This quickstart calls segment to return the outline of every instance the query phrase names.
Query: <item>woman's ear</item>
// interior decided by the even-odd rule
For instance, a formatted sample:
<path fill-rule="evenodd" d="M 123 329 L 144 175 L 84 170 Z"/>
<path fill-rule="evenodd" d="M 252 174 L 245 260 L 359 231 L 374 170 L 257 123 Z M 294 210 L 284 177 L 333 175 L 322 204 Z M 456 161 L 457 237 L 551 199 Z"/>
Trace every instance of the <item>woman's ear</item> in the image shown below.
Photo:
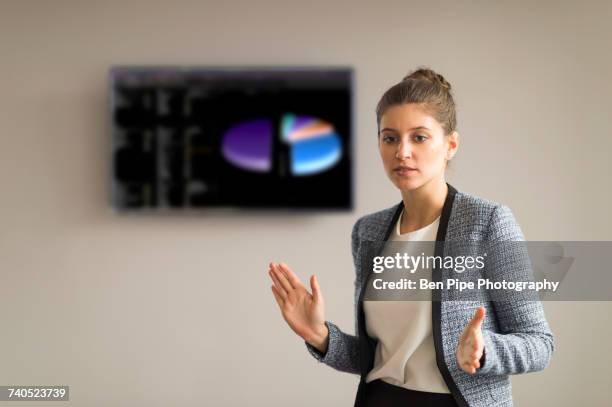
<path fill-rule="evenodd" d="M 448 146 L 446 158 L 447 160 L 451 160 L 454 156 L 455 155 L 459 145 L 460 141 L 460 136 L 458 132 L 454 131 L 449 135 L 448 140 Z"/>

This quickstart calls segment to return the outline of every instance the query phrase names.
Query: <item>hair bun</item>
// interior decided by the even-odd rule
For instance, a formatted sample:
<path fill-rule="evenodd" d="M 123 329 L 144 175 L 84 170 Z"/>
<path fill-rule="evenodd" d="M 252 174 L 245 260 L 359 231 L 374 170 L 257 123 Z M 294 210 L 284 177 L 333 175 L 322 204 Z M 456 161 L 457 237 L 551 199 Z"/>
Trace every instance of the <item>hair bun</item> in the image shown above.
<path fill-rule="evenodd" d="M 443 76 L 428 68 L 423 67 L 419 68 L 405 76 L 401 81 L 407 81 L 412 79 L 421 80 L 425 80 L 438 85 L 450 91 L 451 89 L 451 85 Z"/>

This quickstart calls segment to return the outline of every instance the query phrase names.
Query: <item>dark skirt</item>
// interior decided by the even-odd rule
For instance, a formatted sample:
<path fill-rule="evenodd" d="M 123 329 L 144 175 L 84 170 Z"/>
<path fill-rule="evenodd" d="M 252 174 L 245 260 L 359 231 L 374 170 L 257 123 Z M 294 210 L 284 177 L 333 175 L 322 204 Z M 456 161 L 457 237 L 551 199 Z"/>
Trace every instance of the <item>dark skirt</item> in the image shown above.
<path fill-rule="evenodd" d="M 437 393 L 417 391 L 408 389 L 387 383 L 379 379 L 377 379 L 366 384 L 365 395 L 365 407 L 458 407 L 451 394 L 446 393 Z"/>

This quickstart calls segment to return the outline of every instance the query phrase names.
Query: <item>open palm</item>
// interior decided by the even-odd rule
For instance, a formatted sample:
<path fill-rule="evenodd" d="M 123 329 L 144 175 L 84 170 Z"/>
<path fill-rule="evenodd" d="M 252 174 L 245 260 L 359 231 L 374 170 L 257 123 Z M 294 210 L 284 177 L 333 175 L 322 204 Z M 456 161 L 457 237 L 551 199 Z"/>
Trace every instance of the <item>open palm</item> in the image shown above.
<path fill-rule="evenodd" d="M 325 318 L 324 313 L 324 300 L 316 277 L 313 274 L 310 279 L 310 284 L 312 291 L 312 295 L 306 288 L 292 270 L 285 263 L 270 263 L 268 272 L 274 283 L 271 287 L 273 294 L 285 320 L 294 332 L 308 342 L 320 342 L 326 334 Z"/>
<path fill-rule="evenodd" d="M 484 349 L 484 341 L 482 331 L 482 324 L 485 317 L 485 307 L 478 307 L 473 317 L 465 327 L 463 331 L 457 346 L 456 355 L 459 367 L 466 372 L 470 374 L 475 374 L 480 365 L 480 360 L 483 355 Z"/>

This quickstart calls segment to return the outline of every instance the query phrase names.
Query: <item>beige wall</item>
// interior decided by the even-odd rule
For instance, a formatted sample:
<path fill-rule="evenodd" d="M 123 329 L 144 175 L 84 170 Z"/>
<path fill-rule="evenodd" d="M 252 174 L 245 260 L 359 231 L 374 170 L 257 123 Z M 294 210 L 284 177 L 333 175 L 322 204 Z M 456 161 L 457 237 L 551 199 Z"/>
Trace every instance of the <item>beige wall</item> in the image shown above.
<path fill-rule="evenodd" d="M 399 193 L 385 177 L 375 146 L 374 106 L 384 90 L 417 65 L 426 64 L 443 73 L 455 88 L 462 145 L 447 179 L 460 190 L 510 205 L 529 240 L 612 240 L 610 209 L 611 139 L 610 108 L 612 57 L 609 51 L 611 6 L 603 2 L 335 2 L 215 2 L 0 1 L 0 55 L 2 60 L 0 111 L 0 180 L 2 186 L 0 220 L 0 384 L 70 384 L 72 406 L 141 406 L 200 405 L 215 406 L 352 405 L 358 378 L 315 363 L 298 337 L 285 324 L 272 297 L 266 272 L 268 260 L 285 260 L 305 279 L 312 272 L 318 274 L 327 303 L 327 317 L 353 333 L 353 272 L 350 254 L 350 230 L 357 217 L 399 202 Z M 258 65 L 354 65 L 356 72 L 356 211 L 348 214 L 281 215 L 117 216 L 106 205 L 108 131 L 106 127 L 106 74 L 113 64 Z M 610 303 L 545 303 L 547 315 L 557 338 L 557 350 L 547 371 L 513 378 L 516 406 L 555 405 L 608 405 L 612 380 L 608 342 Z"/>

